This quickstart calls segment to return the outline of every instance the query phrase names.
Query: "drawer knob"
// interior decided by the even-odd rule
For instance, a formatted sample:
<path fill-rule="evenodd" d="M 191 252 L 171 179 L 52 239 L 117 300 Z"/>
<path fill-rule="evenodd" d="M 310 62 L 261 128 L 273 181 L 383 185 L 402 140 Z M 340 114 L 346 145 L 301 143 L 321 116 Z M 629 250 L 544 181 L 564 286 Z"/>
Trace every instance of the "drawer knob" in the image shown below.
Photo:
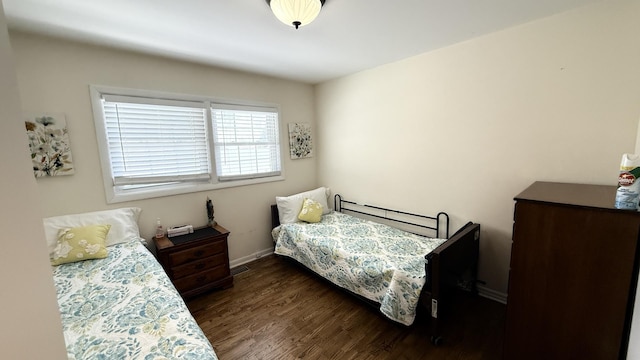
<path fill-rule="evenodd" d="M 200 257 L 204 254 L 204 250 L 199 250 L 194 253 L 194 254 L 196 257 Z"/>
<path fill-rule="evenodd" d="M 196 270 L 200 270 L 202 269 L 207 265 L 204 263 L 200 263 L 196 265 L 195 268 Z"/>
<path fill-rule="evenodd" d="M 200 276 L 196 278 L 196 281 L 199 283 L 204 282 L 206 280 L 206 276 Z"/>

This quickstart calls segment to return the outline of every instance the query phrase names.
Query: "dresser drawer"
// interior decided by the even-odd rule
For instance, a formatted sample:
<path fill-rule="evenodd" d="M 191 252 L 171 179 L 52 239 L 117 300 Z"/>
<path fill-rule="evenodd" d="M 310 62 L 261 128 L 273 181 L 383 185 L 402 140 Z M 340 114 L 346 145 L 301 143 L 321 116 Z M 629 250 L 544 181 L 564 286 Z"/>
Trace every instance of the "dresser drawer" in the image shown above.
<path fill-rule="evenodd" d="M 180 293 L 188 291 L 203 286 L 205 286 L 211 283 L 224 278 L 229 275 L 229 271 L 226 266 L 222 265 L 205 271 L 184 277 L 173 281 L 176 288 Z"/>
<path fill-rule="evenodd" d="M 226 240 L 220 240 L 212 242 L 180 251 L 177 251 L 169 254 L 169 262 L 171 267 L 178 266 L 190 262 L 198 260 L 218 254 L 226 252 Z"/>
<path fill-rule="evenodd" d="M 209 269 L 213 268 L 217 266 L 226 264 L 226 257 L 224 252 L 222 252 L 206 258 L 199 260 L 191 262 L 175 267 L 171 269 L 172 274 L 172 278 L 177 279 Z"/>

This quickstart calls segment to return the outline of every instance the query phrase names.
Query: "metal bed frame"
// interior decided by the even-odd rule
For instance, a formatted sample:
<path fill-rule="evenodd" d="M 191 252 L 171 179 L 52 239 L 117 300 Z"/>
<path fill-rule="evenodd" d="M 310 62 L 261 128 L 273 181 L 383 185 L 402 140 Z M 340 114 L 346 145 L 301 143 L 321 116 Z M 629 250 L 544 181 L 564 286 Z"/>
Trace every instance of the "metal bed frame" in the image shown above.
<path fill-rule="evenodd" d="M 386 208 L 365 204 L 359 204 L 353 201 L 343 200 L 341 195 L 337 194 L 334 197 L 334 210 L 340 212 L 346 211 L 380 219 L 417 228 L 431 230 L 435 232 L 436 238 L 449 238 L 449 217 L 447 213 L 443 212 L 439 212 L 435 217 L 412 213 Z M 413 221 L 404 220 L 390 216 L 389 213 L 416 219 Z M 384 215 L 375 214 L 371 209 L 383 211 Z M 404 229 L 406 231 L 419 235 L 426 235 L 415 231 Z M 358 210 L 358 207 L 363 207 L 370 212 Z M 419 220 L 425 220 L 420 223 Z"/>
<path fill-rule="evenodd" d="M 421 294 L 420 307 L 430 313 L 431 325 L 431 342 L 435 345 L 440 345 L 443 340 L 440 330 L 440 318 L 447 305 L 442 300 L 446 298 L 451 289 L 460 287 L 459 283 L 463 278 L 469 286 L 464 290 L 476 294 L 477 270 L 479 251 L 480 225 L 470 222 L 462 227 L 449 238 L 449 217 L 447 213 L 440 212 L 434 216 L 429 216 L 401 211 L 377 206 L 361 204 L 343 199 L 341 195 L 334 195 L 334 210 L 341 212 L 351 212 L 359 215 L 359 217 L 376 219 L 390 226 L 398 227 L 405 231 L 424 236 L 428 236 L 425 232 L 433 232 L 435 237 L 449 239 L 425 257 L 425 268 L 427 280 Z M 279 225 L 277 205 L 271 205 L 272 229 Z M 347 290 L 350 293 L 370 304 L 373 302 Z"/>

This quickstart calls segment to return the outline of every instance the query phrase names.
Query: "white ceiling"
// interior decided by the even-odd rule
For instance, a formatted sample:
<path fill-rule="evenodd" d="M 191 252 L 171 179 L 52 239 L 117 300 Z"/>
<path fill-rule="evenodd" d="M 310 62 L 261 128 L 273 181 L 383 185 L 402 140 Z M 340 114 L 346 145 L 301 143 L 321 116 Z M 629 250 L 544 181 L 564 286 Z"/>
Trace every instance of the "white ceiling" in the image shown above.
<path fill-rule="evenodd" d="M 312 83 L 316 83 L 364 70 L 574 8 L 603 0 L 332 0 L 327 0 L 318 18 L 312 23 L 297 30 L 278 22 L 264 0 L 1 0 L 3 4 L 9 28 L 61 37 L 235 69 Z"/>

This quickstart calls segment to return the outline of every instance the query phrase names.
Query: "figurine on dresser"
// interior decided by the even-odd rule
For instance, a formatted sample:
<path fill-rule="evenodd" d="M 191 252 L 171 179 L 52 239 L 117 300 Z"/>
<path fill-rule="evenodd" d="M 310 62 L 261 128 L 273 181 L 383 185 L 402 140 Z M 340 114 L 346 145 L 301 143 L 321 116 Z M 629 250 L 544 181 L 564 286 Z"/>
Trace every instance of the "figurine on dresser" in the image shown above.
<path fill-rule="evenodd" d="M 214 209 L 212 201 L 207 197 L 206 205 L 207 211 L 208 221 L 207 225 L 211 227 L 213 227 L 216 225 L 216 221 L 214 219 Z"/>

